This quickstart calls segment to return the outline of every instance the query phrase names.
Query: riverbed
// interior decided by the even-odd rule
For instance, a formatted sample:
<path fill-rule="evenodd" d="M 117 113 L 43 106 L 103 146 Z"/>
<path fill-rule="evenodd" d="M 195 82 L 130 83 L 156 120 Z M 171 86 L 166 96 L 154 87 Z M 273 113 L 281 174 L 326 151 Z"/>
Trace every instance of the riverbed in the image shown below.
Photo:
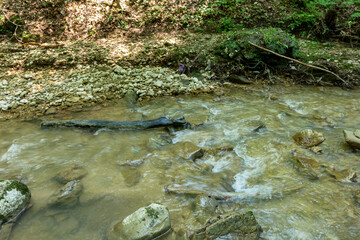
<path fill-rule="evenodd" d="M 312 129 L 324 134 L 326 141 L 320 145 L 322 152 L 316 153 L 304 150 L 322 164 L 341 170 L 350 168 L 360 173 L 360 155 L 344 142 L 343 129 L 360 129 L 360 90 L 348 90 L 332 87 L 306 87 L 300 86 L 278 87 L 230 87 L 220 93 L 195 96 L 167 96 L 134 105 L 123 102 L 107 107 L 97 107 L 81 112 L 52 117 L 54 119 L 95 119 L 125 121 L 154 119 L 160 117 L 176 118 L 182 116 L 192 124 L 193 128 L 172 132 L 162 129 L 134 131 L 119 131 L 103 129 L 96 131 L 89 131 L 81 129 L 40 129 L 40 121 L 27 121 L 13 120 L 0 122 L 0 171 L 2 179 L 18 179 L 28 185 L 32 194 L 31 206 L 16 223 L 10 239 L 106 239 L 112 222 L 122 219 L 139 208 L 154 202 L 161 203 L 169 208 L 173 232 L 163 239 L 180 239 L 203 226 L 207 214 L 194 211 L 195 196 L 169 194 L 164 191 L 164 186 L 173 185 L 189 189 L 211 191 L 230 191 L 241 193 L 239 198 L 220 202 L 218 212 L 241 211 L 252 211 L 264 231 L 262 237 L 266 239 L 360 239 L 360 209 L 356 206 L 352 192 L 360 188 L 356 182 L 341 183 L 325 172 L 321 173 L 318 179 L 309 178 L 295 166 L 292 154 L 298 147 L 291 138 L 295 133 L 305 129 Z M 86 174 L 81 180 L 83 190 L 76 206 L 56 208 L 49 206 L 49 197 L 62 186 L 55 178 L 62 170 L 75 165 L 85 170 Z M 206 150 L 204 155 L 193 162 L 173 153 L 183 151 L 180 145 L 186 141 Z M 303 185 L 300 190 L 288 192 L 284 190 Z"/>

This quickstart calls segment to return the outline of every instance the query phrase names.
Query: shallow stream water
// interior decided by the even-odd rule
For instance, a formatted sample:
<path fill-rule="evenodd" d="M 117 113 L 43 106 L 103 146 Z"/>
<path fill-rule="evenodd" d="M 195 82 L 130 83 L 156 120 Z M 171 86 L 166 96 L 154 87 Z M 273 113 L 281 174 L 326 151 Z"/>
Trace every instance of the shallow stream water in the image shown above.
<path fill-rule="evenodd" d="M 131 120 L 147 120 L 165 116 L 172 118 L 184 116 L 187 121 L 198 126 L 171 134 L 163 129 L 136 131 L 112 131 L 104 129 L 96 132 L 76 129 L 41 129 L 39 121 L 6 121 L 0 123 L 0 179 L 18 179 L 27 184 L 32 192 L 32 207 L 23 214 L 13 229 L 10 240 L 69 239 L 106 239 L 111 223 L 122 219 L 136 210 L 153 202 L 161 203 L 168 207 L 174 232 L 167 235 L 164 239 L 184 239 L 185 235 L 201 227 L 206 216 L 194 211 L 194 197 L 164 193 L 164 186 L 174 184 L 191 189 L 211 191 L 234 191 L 243 194 L 238 199 L 219 203 L 222 212 L 252 210 L 264 231 L 262 237 L 266 239 L 360 239 L 360 210 L 354 203 L 352 191 L 360 188 L 357 183 L 342 183 L 323 172 L 318 179 L 310 179 L 296 168 L 291 152 L 298 148 L 292 138 L 295 133 L 304 129 L 312 129 L 323 133 L 326 139 L 321 145 L 322 153 L 309 153 L 321 163 L 339 169 L 352 168 L 360 174 L 360 156 L 344 143 L 343 130 L 360 128 L 360 91 L 335 88 L 293 87 L 267 89 L 254 87 L 229 89 L 218 95 L 163 97 L 134 107 L 123 103 L 108 107 L 91 109 L 87 111 L 64 116 L 63 119 L 94 119 L 126 121 Z M 62 186 L 53 179 L 59 172 L 74 164 L 85 169 L 87 174 L 81 181 L 84 187 L 77 206 L 67 208 L 53 208 L 48 205 L 48 198 Z M 205 149 L 216 149 L 194 162 L 182 159 L 175 155 L 171 144 L 190 142 Z M 300 184 L 305 186 L 297 191 L 286 193 L 282 192 Z M 137 160 L 139 164 L 134 167 L 123 164 Z M 266 126 L 259 131 L 253 130 L 262 125 Z"/>

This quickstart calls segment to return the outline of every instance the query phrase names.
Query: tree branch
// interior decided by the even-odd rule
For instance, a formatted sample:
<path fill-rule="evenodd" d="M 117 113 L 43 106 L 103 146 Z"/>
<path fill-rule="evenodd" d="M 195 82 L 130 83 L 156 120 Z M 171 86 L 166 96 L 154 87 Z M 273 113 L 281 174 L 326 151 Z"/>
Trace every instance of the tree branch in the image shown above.
<path fill-rule="evenodd" d="M 255 47 L 268 52 L 275 55 L 300 64 L 308 67 L 320 70 L 331 74 L 342 81 L 346 86 L 347 84 L 347 82 L 339 76 L 333 72 L 329 71 L 329 70 L 312 65 L 304 63 L 298 60 L 282 55 L 270 50 L 263 47 L 257 45 L 249 41 L 248 42 L 249 44 Z"/>

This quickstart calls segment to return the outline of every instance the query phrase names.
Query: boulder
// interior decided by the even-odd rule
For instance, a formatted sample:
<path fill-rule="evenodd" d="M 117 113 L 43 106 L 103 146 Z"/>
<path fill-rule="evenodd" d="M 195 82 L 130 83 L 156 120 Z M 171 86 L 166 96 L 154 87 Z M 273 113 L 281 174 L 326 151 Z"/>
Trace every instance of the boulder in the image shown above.
<path fill-rule="evenodd" d="M 109 235 L 110 240 L 118 239 L 141 240 L 147 240 L 154 239 L 166 233 L 170 230 L 171 226 L 169 213 L 168 209 L 164 206 L 159 204 L 153 203 L 146 207 L 142 207 L 127 217 L 123 220 L 112 225 Z"/>
<path fill-rule="evenodd" d="M 316 146 L 320 144 L 324 141 L 325 141 L 325 136 L 324 138 L 323 134 L 313 130 L 307 129 L 296 133 L 293 137 L 294 140 L 298 145 L 309 148 L 310 147 Z"/>
<path fill-rule="evenodd" d="M 55 180 L 59 182 L 60 183 L 65 184 L 71 181 L 75 180 L 79 180 L 84 177 L 87 173 L 87 171 L 83 168 L 77 165 L 71 165 L 60 172 L 55 176 Z"/>
<path fill-rule="evenodd" d="M 211 219 L 207 222 L 206 226 L 197 231 L 192 235 L 190 239 L 196 240 L 205 239 L 238 239 L 255 240 L 260 239 L 260 235 L 262 231 L 261 226 L 257 222 L 253 213 L 250 211 L 245 213 L 231 212 L 221 215 L 215 218 Z"/>
<path fill-rule="evenodd" d="M 79 198 L 82 191 L 83 187 L 80 181 L 79 180 L 75 180 L 69 182 L 56 192 L 49 198 L 48 203 L 51 207 L 72 207 L 78 203 Z"/>
<path fill-rule="evenodd" d="M 344 134 L 345 140 L 351 147 L 358 149 L 360 149 L 360 130 L 358 129 L 353 132 L 352 131 L 344 130 Z"/>
<path fill-rule="evenodd" d="M 16 217 L 25 209 L 29 202 L 31 197 L 30 191 L 26 185 L 18 181 L 14 180 L 0 180 L 0 225 Z"/>

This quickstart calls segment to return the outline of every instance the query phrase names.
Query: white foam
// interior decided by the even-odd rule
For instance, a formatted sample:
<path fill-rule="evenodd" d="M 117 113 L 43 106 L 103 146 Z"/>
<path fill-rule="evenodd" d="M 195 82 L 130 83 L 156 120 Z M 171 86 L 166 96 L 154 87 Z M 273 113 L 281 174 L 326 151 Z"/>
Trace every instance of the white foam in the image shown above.
<path fill-rule="evenodd" d="M 243 158 L 245 170 L 239 173 L 234 176 L 234 183 L 232 186 L 235 192 L 244 193 L 249 196 L 256 196 L 256 195 L 264 197 L 271 197 L 272 190 L 273 190 L 271 186 L 261 185 L 255 185 L 249 186 L 248 181 L 251 178 L 257 177 L 263 174 L 264 170 L 265 170 L 266 166 L 263 159 L 256 158 L 252 157 L 247 154 L 246 145 L 241 143 L 235 149 L 235 153 Z"/>

